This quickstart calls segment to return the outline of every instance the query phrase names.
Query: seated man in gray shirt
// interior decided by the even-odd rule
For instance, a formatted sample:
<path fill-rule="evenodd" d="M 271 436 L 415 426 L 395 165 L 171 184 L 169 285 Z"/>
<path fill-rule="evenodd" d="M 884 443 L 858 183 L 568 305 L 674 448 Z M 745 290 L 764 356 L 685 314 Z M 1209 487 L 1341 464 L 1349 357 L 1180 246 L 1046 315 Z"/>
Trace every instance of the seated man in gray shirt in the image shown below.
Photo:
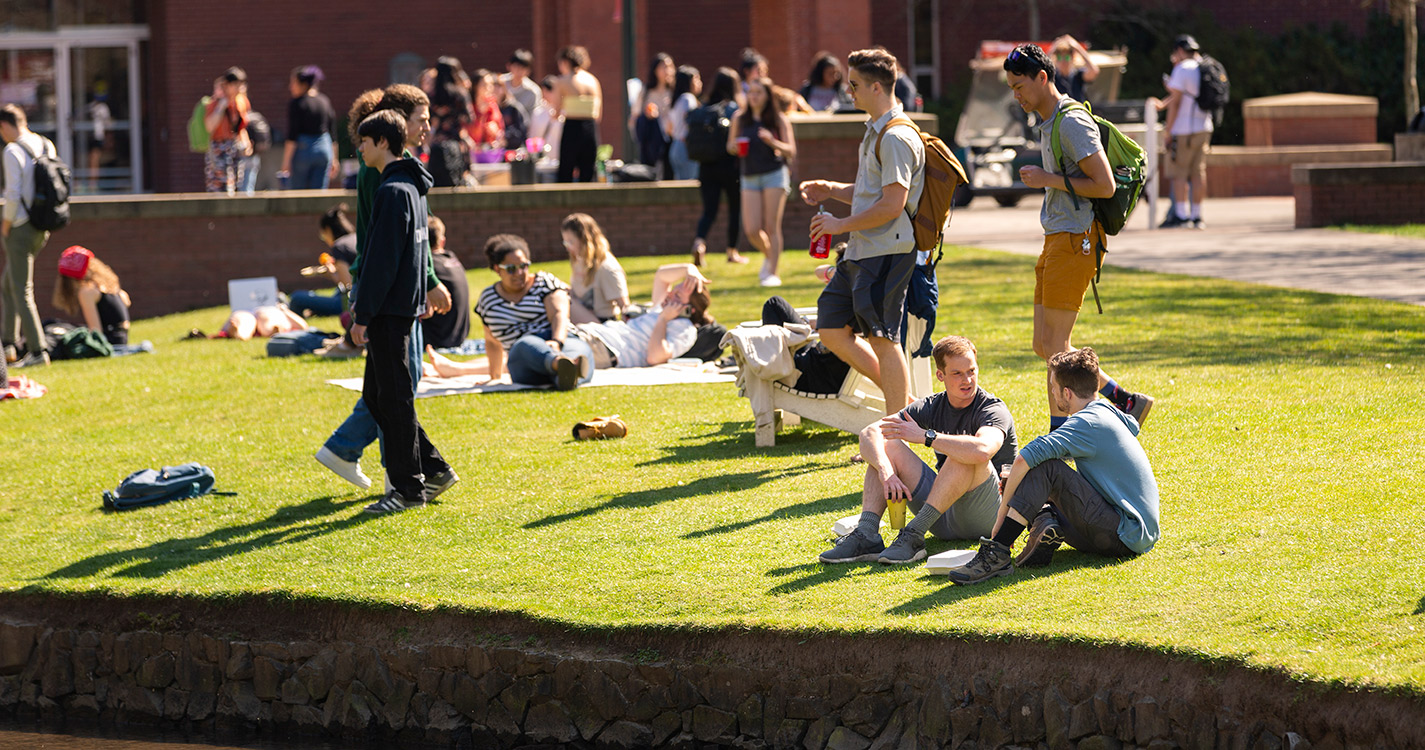
<path fill-rule="evenodd" d="M 861 434 L 861 453 L 867 464 L 859 526 L 818 558 L 825 564 L 876 560 L 885 564 L 911 563 L 926 558 L 924 535 L 928 530 L 941 539 L 979 539 L 992 531 L 1000 503 L 996 469 L 1014 460 L 1017 442 L 1011 413 L 1002 401 L 979 387 L 976 348 L 967 338 L 949 335 L 936 343 L 931 354 L 936 362 L 936 378 L 946 385 L 944 391 L 919 400 L 902 411 L 865 428 Z M 915 516 L 888 549 L 883 545 L 879 529 L 881 517 L 890 502 L 907 503 Z M 936 453 L 937 467 L 932 471 L 908 445 L 912 441 L 931 447 Z"/>

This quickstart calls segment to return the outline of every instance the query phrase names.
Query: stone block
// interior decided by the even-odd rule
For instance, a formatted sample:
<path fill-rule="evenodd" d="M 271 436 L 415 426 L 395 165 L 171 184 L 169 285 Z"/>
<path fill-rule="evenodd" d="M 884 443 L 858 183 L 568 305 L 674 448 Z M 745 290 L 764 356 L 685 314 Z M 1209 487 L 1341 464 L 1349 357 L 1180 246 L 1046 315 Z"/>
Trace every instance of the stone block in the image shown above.
<path fill-rule="evenodd" d="M 607 671 L 601 669 L 588 671 L 581 680 L 585 694 L 604 720 L 611 721 L 626 717 L 630 704 L 619 684 Z"/>
<path fill-rule="evenodd" d="M 695 739 L 701 742 L 715 742 L 724 743 L 733 738 L 738 726 L 738 718 L 736 714 L 707 705 L 700 705 L 692 708 L 692 722 L 691 731 Z"/>
<path fill-rule="evenodd" d="M 625 661 L 617 659 L 601 659 L 593 661 L 592 666 L 599 671 L 602 672 L 616 682 L 621 683 L 629 678 L 634 672 L 634 666 Z"/>
<path fill-rule="evenodd" d="M 303 729 L 313 729 L 323 726 L 323 717 L 322 712 L 314 707 L 307 705 L 293 705 L 291 708 L 290 717 L 293 724 Z"/>
<path fill-rule="evenodd" d="M 738 735 L 757 739 L 763 736 L 764 724 L 764 705 L 762 695 L 754 693 L 746 697 L 738 706 L 736 711 L 737 717 Z"/>
<path fill-rule="evenodd" d="M 291 715 L 291 706 L 279 701 L 274 701 L 266 704 L 270 717 L 270 722 L 278 726 L 284 726 L 290 723 Z"/>
<path fill-rule="evenodd" d="M 642 664 L 637 667 L 637 671 L 640 677 L 652 686 L 671 687 L 674 673 L 668 666 L 661 664 Z"/>
<path fill-rule="evenodd" d="M 870 740 L 846 726 L 837 726 L 827 739 L 826 750 L 868 750 L 871 744 Z"/>
<path fill-rule="evenodd" d="M 838 708 L 844 705 L 865 691 L 865 686 L 862 681 L 849 675 L 839 674 L 828 677 L 828 689 L 825 694 L 832 707 Z"/>
<path fill-rule="evenodd" d="M 425 662 L 427 666 L 437 669 L 448 669 L 463 668 L 467 666 L 468 658 L 468 648 L 454 645 L 434 645 L 427 649 Z"/>
<path fill-rule="evenodd" d="M 385 662 L 374 649 L 370 649 L 358 654 L 357 677 L 379 701 L 384 702 L 389 699 L 394 689 L 395 683 Z"/>
<path fill-rule="evenodd" d="M 1107 735 L 1115 735 L 1118 723 L 1116 710 L 1113 706 L 1111 694 L 1106 690 L 1095 694 L 1092 700 L 1096 723 L 1099 733 Z"/>
<path fill-rule="evenodd" d="M 356 679 L 356 664 L 352 653 L 348 650 L 337 651 L 335 657 L 332 678 L 332 684 L 339 685 L 346 685 Z"/>
<path fill-rule="evenodd" d="M 492 701 L 485 715 L 484 726 L 498 737 L 506 739 L 512 739 L 519 736 L 520 730 L 517 721 L 502 704 L 496 701 Z"/>
<path fill-rule="evenodd" d="M 682 729 L 683 722 L 680 713 L 673 711 L 665 711 L 654 718 L 650 725 L 653 735 L 653 743 L 654 747 L 660 747 L 667 743 L 669 739 Z"/>
<path fill-rule="evenodd" d="M 1031 693 L 1021 693 L 1011 705 L 1009 718 L 1014 741 L 1019 744 L 1034 744 L 1046 738 L 1046 730 L 1044 716 L 1044 700 L 1041 694 Z"/>
<path fill-rule="evenodd" d="M 546 744 L 565 745 L 580 737 L 565 705 L 555 699 L 530 707 L 524 720 L 523 733 L 538 743 Z"/>
<path fill-rule="evenodd" d="M 74 692 L 74 672 L 72 655 L 68 653 L 54 654 L 54 656 L 44 661 L 40 676 L 40 691 L 42 695 L 53 700 L 66 696 Z"/>
<path fill-rule="evenodd" d="M 808 725 L 805 721 L 790 719 L 783 719 L 770 734 L 769 739 L 771 747 L 775 750 L 791 750 L 802 747 L 801 741 Z"/>
<path fill-rule="evenodd" d="M 310 693 L 300 680 L 295 675 L 283 681 L 279 690 L 279 697 L 282 702 L 289 705 L 306 705 L 311 699 Z"/>
<path fill-rule="evenodd" d="M 786 702 L 785 714 L 788 719 L 817 720 L 823 718 L 831 711 L 831 707 L 827 701 L 819 697 L 791 697 Z"/>
<path fill-rule="evenodd" d="M 321 701 L 326 698 L 333 683 L 336 655 L 334 651 L 324 650 L 316 656 L 308 660 L 299 667 L 292 678 L 300 682 L 313 701 Z"/>
<path fill-rule="evenodd" d="M 74 692 L 85 694 L 92 694 L 94 690 L 94 679 L 99 670 L 99 664 L 98 649 L 94 647 L 78 646 L 71 653 L 71 661 L 74 678 Z"/>
<path fill-rule="evenodd" d="M 802 740 L 802 747 L 806 750 L 823 750 L 832 733 L 837 726 L 837 721 L 834 717 L 824 716 L 812 722 L 807 728 Z"/>
<path fill-rule="evenodd" d="M 188 703 L 190 696 L 189 692 L 176 687 L 169 687 L 164 692 L 164 717 L 170 720 L 178 720 L 186 716 Z"/>
<path fill-rule="evenodd" d="M 18 676 L 4 676 L 0 678 L 0 708 L 12 706 L 18 703 L 21 684 L 21 682 Z"/>
<path fill-rule="evenodd" d="M 283 643 L 275 642 L 259 642 L 251 644 L 250 649 L 254 655 L 271 659 L 278 662 L 288 662 L 292 660 L 292 655 L 287 645 Z"/>
<path fill-rule="evenodd" d="M 546 698 L 552 694 L 552 675 L 534 675 L 518 678 L 505 690 L 499 696 L 514 717 L 523 716 L 527 708 L 539 698 Z"/>
<path fill-rule="evenodd" d="M 96 698 L 92 695 L 70 695 L 63 703 L 66 720 L 75 720 L 83 722 L 91 722 L 97 720 L 101 714 L 101 708 Z"/>
<path fill-rule="evenodd" d="M 253 679 L 253 662 L 251 652 L 246 644 L 234 644 L 231 649 L 230 654 L 224 668 L 224 672 L 227 679 L 240 681 Z"/>
<path fill-rule="evenodd" d="M 1155 739 L 1146 746 L 1146 750 L 1181 750 L 1181 746 L 1175 742 L 1169 739 Z"/>
<path fill-rule="evenodd" d="M 896 709 L 888 720 L 885 726 L 871 743 L 870 750 L 896 750 L 906 732 L 906 716 L 915 714 L 915 709 L 913 705 L 907 705 Z M 908 734 L 915 735 L 914 731 Z"/>
<path fill-rule="evenodd" d="M 580 692 L 563 701 L 566 706 L 581 737 L 587 740 L 591 740 L 598 735 L 609 722 L 602 716 L 592 702 L 588 694 Z"/>
<path fill-rule="evenodd" d="M 1134 728 L 1134 741 L 1139 745 L 1145 746 L 1157 739 L 1167 739 L 1170 735 L 1170 727 L 1165 713 L 1153 697 L 1145 697 L 1138 700 L 1133 706 Z"/>
<path fill-rule="evenodd" d="M 643 750 L 653 747 L 653 731 L 649 726 L 629 721 L 617 721 L 612 723 L 599 734 L 597 738 L 598 747 L 610 750 Z"/>
<path fill-rule="evenodd" d="M 1077 746 L 1078 750 L 1122 750 L 1123 746 L 1122 742 L 1115 737 L 1103 734 L 1091 735 L 1080 740 Z"/>
<path fill-rule="evenodd" d="M 395 731 L 404 728 L 413 696 L 415 692 L 415 684 L 408 680 L 397 678 L 395 682 L 392 692 L 388 700 L 384 702 L 381 711 L 387 725 Z"/>
<path fill-rule="evenodd" d="M 283 664 L 267 656 L 256 656 L 253 660 L 253 676 L 252 680 L 255 693 L 259 699 L 266 701 L 278 699 L 283 678 Z"/>
<path fill-rule="evenodd" d="M 262 715 L 263 703 L 256 695 L 251 684 L 247 682 L 232 681 L 224 684 L 218 693 L 217 714 L 221 716 L 235 716 L 251 722 L 257 722 Z"/>
<path fill-rule="evenodd" d="M 670 687 L 673 698 L 679 710 L 688 710 L 705 702 L 703 696 L 691 680 L 680 671 L 674 675 Z"/>
<path fill-rule="evenodd" d="M 552 674 L 554 667 L 558 660 L 554 655 L 545 653 L 536 652 L 528 653 L 515 672 L 515 677 L 525 677 L 543 674 Z"/>
<path fill-rule="evenodd" d="M 161 652 L 140 662 L 135 672 L 135 682 L 141 686 L 152 689 L 160 690 L 166 688 L 174 682 L 176 667 L 175 657 L 169 652 Z"/>
<path fill-rule="evenodd" d="M 470 645 L 466 650 L 465 667 L 468 675 L 474 678 L 479 678 L 492 668 L 493 663 L 487 651 L 478 645 Z"/>
<path fill-rule="evenodd" d="M 1073 707 L 1056 686 L 1050 686 L 1044 693 L 1042 708 L 1044 722 L 1045 742 L 1051 750 L 1067 750 L 1072 747 L 1070 736 L 1072 712 Z"/>
<path fill-rule="evenodd" d="M 515 674 L 525 659 L 525 652 L 521 649 L 509 647 L 495 648 L 491 654 L 495 667 L 509 675 Z"/>
<path fill-rule="evenodd" d="M 993 712 L 985 711 L 982 707 L 982 712 L 978 735 L 979 745 L 994 748 L 1009 744 L 1012 739 L 1012 732 L 994 717 Z"/>
<path fill-rule="evenodd" d="M 126 712 L 142 717 L 158 718 L 164 715 L 164 701 L 162 693 L 132 684 L 124 686 L 118 696 L 119 706 Z"/>
<path fill-rule="evenodd" d="M 878 735 L 895 709 L 890 692 L 861 693 L 849 701 L 841 708 L 840 723 L 862 737 L 874 737 Z"/>
<path fill-rule="evenodd" d="M 647 722 L 665 710 L 671 710 L 676 708 L 676 703 L 673 699 L 670 690 L 665 686 L 653 685 L 645 683 L 646 687 L 639 692 L 632 705 L 628 710 L 626 718 L 638 722 Z"/>
<path fill-rule="evenodd" d="M 28 664 L 36 642 L 40 627 L 30 624 L 18 624 L 0 623 L 0 676 L 18 675 Z"/>

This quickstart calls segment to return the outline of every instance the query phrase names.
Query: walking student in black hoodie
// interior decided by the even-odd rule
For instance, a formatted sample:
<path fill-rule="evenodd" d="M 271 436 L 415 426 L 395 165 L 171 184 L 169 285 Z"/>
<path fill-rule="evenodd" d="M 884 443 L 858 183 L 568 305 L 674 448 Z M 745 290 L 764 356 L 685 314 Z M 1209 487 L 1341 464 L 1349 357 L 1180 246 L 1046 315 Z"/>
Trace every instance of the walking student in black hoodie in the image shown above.
<path fill-rule="evenodd" d="M 421 506 L 455 484 L 459 478 L 431 443 L 419 423 L 414 404 L 414 389 L 406 356 L 414 320 L 426 310 L 425 277 L 430 258 L 426 195 L 434 179 L 419 161 L 401 156 L 405 138 L 405 120 L 398 112 L 383 110 L 366 117 L 358 126 L 359 150 L 365 165 L 381 173 L 362 249 L 363 267 L 352 293 L 353 343 L 368 346 L 362 397 L 384 436 L 386 468 L 391 487 L 382 499 L 364 508 L 369 513 L 388 513 Z"/>

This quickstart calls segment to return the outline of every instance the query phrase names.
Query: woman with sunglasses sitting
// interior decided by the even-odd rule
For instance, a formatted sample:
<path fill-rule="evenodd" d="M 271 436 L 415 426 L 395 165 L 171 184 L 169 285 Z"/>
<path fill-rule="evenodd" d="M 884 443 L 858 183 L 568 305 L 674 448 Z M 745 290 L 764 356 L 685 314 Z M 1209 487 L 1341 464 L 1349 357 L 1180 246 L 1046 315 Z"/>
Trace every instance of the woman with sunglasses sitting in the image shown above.
<path fill-rule="evenodd" d="M 498 234 L 486 240 L 485 251 L 490 267 L 498 273 L 498 281 L 481 292 L 474 309 L 483 322 L 488 362 L 481 368 L 472 367 L 453 374 L 487 374 L 490 381 L 500 381 L 507 369 L 512 382 L 531 385 L 553 385 L 558 390 L 572 390 L 592 377 L 594 362 L 593 352 L 585 341 L 571 335 L 569 312 L 569 287 L 549 272 L 530 272 L 529 247 L 523 238 L 510 234 Z"/>

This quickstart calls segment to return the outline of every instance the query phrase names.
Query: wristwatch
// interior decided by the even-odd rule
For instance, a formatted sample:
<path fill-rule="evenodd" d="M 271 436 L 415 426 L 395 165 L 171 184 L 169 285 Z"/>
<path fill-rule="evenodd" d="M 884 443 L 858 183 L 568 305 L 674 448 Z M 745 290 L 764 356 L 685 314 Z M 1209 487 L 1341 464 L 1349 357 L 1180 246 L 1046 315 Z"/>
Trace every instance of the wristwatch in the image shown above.
<path fill-rule="evenodd" d="M 938 434 L 938 433 L 933 430 L 927 429 L 925 432 L 925 438 L 924 443 L 926 447 L 931 447 Z"/>

